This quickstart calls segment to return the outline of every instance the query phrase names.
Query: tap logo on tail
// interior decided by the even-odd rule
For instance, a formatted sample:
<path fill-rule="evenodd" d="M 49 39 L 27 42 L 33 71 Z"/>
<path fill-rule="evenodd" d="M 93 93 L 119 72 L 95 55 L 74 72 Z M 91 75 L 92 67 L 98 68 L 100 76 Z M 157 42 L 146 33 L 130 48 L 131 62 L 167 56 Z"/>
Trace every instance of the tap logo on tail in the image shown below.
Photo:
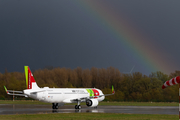
<path fill-rule="evenodd" d="M 29 67 L 30 66 L 24 66 L 25 71 L 26 83 L 27 89 L 39 88 L 37 85 L 32 73 Z"/>

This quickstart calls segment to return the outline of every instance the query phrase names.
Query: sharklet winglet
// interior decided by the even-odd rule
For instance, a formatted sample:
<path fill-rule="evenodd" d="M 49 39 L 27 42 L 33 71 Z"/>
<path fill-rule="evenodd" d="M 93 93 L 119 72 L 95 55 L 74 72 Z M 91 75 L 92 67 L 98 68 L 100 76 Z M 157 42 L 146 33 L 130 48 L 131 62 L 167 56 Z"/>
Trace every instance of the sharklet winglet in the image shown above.
<path fill-rule="evenodd" d="M 112 85 L 112 93 L 114 94 L 115 93 L 114 88 Z"/>
<path fill-rule="evenodd" d="M 4 88 L 7 94 L 9 93 L 7 90 L 7 89 L 4 85 Z"/>

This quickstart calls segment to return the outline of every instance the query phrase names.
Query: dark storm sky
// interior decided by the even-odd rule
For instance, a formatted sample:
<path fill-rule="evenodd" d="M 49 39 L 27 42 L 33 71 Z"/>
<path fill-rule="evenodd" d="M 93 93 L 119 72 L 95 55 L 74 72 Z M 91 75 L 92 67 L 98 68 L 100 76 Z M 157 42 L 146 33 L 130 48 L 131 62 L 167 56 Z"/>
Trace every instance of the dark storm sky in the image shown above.
<path fill-rule="evenodd" d="M 6 68 L 10 72 L 18 71 L 23 73 L 23 66 L 28 65 L 33 70 L 40 69 L 47 66 L 73 68 L 80 67 L 84 69 L 93 67 L 102 68 L 106 68 L 112 66 L 119 69 L 122 72 L 128 72 L 135 65 L 133 72 L 141 72 L 148 75 L 149 74 L 156 71 L 143 65 L 136 58 L 132 59 L 130 58 L 135 54 L 119 44 L 113 34 L 106 29 L 91 12 L 91 8 L 86 9 L 87 6 L 79 0 L 25 0 L 0 0 L 0 52 L 1 50 L 0 59 L 0 72 L 3 74 Z M 105 2 L 109 4 L 109 8 L 112 8 L 114 11 L 123 13 L 131 24 L 137 26 L 139 32 L 148 36 L 155 47 L 159 47 L 158 51 L 160 55 L 165 55 L 164 60 L 168 59 L 167 65 L 172 63 L 172 67 L 169 71 L 169 73 L 180 69 L 180 54 L 179 56 L 180 36 L 180 0 L 153 0 L 149 1 L 139 0 L 120 0 L 122 1 L 115 0 L 107 1 L 103 0 L 99 2 Z"/>

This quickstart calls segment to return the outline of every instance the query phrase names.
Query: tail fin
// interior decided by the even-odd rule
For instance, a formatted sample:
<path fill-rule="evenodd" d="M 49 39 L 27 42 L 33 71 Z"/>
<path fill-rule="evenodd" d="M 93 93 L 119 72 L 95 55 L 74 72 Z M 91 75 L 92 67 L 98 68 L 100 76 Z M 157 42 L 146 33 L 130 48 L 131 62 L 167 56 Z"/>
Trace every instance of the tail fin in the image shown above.
<path fill-rule="evenodd" d="M 39 87 L 37 85 L 32 73 L 29 67 L 30 66 L 24 66 L 25 74 L 26 79 L 26 83 L 27 89 L 39 89 Z"/>

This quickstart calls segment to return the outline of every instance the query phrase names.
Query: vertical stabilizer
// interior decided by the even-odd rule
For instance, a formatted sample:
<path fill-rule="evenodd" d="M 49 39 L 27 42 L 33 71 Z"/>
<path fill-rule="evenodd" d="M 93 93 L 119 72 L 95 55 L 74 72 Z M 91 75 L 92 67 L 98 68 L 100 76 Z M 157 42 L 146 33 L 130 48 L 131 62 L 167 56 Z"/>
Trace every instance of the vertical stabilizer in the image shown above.
<path fill-rule="evenodd" d="M 24 66 L 25 74 L 26 79 L 26 83 L 27 89 L 39 89 L 39 87 L 37 85 L 32 73 L 29 67 L 30 66 Z"/>

